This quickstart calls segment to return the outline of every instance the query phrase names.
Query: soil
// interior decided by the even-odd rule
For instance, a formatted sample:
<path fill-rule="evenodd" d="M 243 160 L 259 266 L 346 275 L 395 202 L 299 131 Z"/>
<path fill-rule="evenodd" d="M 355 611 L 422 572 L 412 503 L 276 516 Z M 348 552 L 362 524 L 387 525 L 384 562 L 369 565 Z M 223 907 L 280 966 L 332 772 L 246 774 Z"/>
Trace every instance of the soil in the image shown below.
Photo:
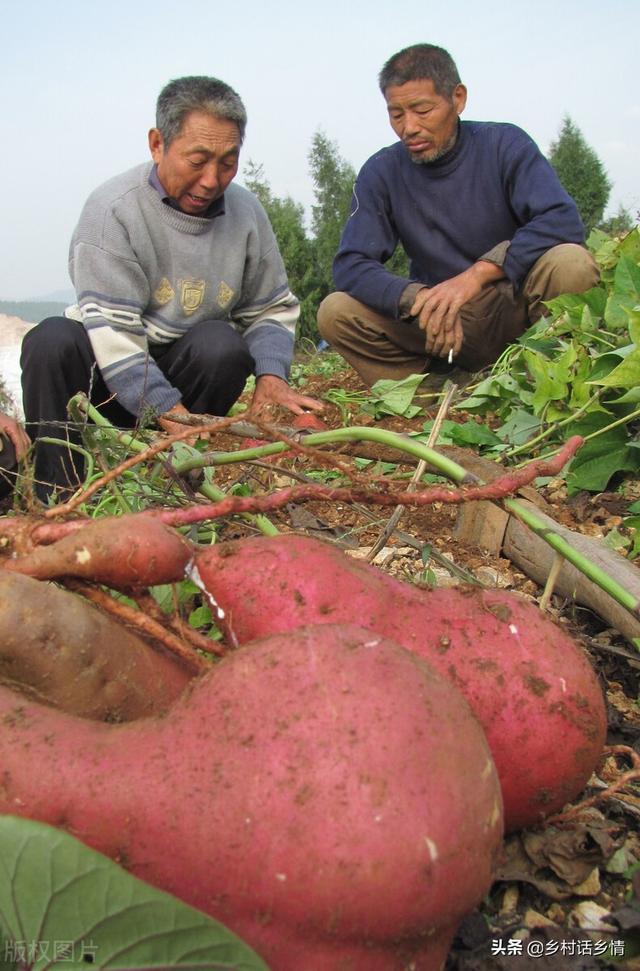
<path fill-rule="evenodd" d="M 506 841 L 498 878 L 482 906 L 467 918 L 458 932 L 445 971 L 490 971 L 542 969 L 640 969 L 640 778 L 634 779 L 619 792 L 576 814 L 571 821 L 510 836 Z M 454 537 L 457 507 L 438 504 L 405 509 L 398 527 L 374 561 L 382 569 L 412 583 L 458 584 L 466 579 L 515 591 L 530 599 L 539 601 L 543 590 L 505 558 L 462 543 Z M 582 644 L 601 680 L 609 708 L 609 746 L 627 745 L 640 759 L 640 656 L 618 632 L 587 610 L 553 595 L 548 609 Z M 391 508 L 313 501 L 289 506 L 271 516 L 280 529 L 301 531 L 337 541 L 353 555 L 365 557 L 390 515 Z M 541 490 L 549 515 L 572 529 L 601 537 L 620 525 L 628 507 L 638 496 L 638 482 L 624 482 L 614 491 L 594 497 L 584 493 L 569 500 L 562 482 L 557 479 Z M 319 463 L 300 456 L 292 460 L 280 459 L 256 466 L 228 466 L 228 477 L 270 491 L 299 481 Z M 390 416 L 377 421 L 354 405 L 347 409 L 325 401 L 324 422 L 330 427 L 372 425 L 404 433 L 421 431 L 425 419 L 436 414 L 438 399 L 429 398 L 425 409 L 412 420 Z M 373 477 L 384 474 L 381 462 L 395 457 L 382 447 L 358 444 L 329 453 L 328 465 L 338 460 L 352 468 L 354 454 L 373 460 L 364 470 L 354 471 L 358 484 L 370 485 Z M 307 377 L 300 391 L 323 401 L 329 388 L 339 388 L 351 398 L 367 391 L 350 368 L 335 373 Z M 630 765 L 629 757 L 608 757 L 576 804 L 602 792 Z M 409 463 L 398 468 L 408 480 L 416 465 Z M 225 538 L 237 533 L 238 526 L 225 526 Z M 453 411 L 448 417 L 465 420 L 471 416 Z"/>

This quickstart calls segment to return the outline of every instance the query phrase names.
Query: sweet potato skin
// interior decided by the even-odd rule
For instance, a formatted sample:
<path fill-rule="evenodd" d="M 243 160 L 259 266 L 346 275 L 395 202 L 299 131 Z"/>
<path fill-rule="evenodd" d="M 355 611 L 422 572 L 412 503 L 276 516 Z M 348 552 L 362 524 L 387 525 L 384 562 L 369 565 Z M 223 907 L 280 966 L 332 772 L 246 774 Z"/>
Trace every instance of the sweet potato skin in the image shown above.
<path fill-rule="evenodd" d="M 64 827 L 95 848 L 122 862 L 129 870 L 220 919 L 249 942 L 275 971 L 401 971 L 411 962 L 416 971 L 438 971 L 459 920 L 487 891 L 502 832 L 500 789 L 483 733 L 459 693 L 418 659 L 379 636 L 350 627 L 324 625 L 257 641 L 229 656 L 180 698 L 166 717 L 113 726 L 80 720 L 34 704 L 22 704 L 7 689 L 0 689 L 0 759 L 4 769 L 0 811 L 27 816 Z"/>
<path fill-rule="evenodd" d="M 575 642 L 535 607 L 518 596 L 501 591 L 476 588 L 422 590 L 389 577 L 376 568 L 348 558 L 337 547 L 316 540 L 291 534 L 267 538 L 255 538 L 209 547 L 197 554 L 196 562 L 201 579 L 225 613 L 227 622 L 238 642 L 309 624 L 352 622 L 391 638 L 426 660 L 461 689 L 485 730 L 501 781 L 507 830 L 533 825 L 580 793 L 601 757 L 606 731 L 606 713 L 601 690 L 593 671 Z"/>
<path fill-rule="evenodd" d="M 192 555 L 192 546 L 174 530 L 162 524 L 159 519 L 143 514 L 132 514 L 119 517 L 106 517 L 92 522 L 52 544 L 36 547 L 30 554 L 5 559 L 2 564 L 7 570 L 42 579 L 53 579 L 66 576 L 89 579 L 121 590 L 179 581 L 184 577 L 184 570 Z"/>
<path fill-rule="evenodd" d="M 40 701 L 81 717 L 115 722 L 126 721 L 166 711 L 191 680 L 189 672 L 174 660 L 154 649 L 125 627 L 111 620 L 80 597 L 56 586 L 29 577 L 0 570 L 0 681 Z"/>

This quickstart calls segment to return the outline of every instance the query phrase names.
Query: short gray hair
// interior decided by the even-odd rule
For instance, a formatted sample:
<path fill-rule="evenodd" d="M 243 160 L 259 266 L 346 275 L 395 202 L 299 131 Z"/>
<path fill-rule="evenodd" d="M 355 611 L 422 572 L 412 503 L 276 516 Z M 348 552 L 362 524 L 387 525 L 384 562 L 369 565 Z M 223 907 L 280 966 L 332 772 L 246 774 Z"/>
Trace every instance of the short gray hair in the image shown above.
<path fill-rule="evenodd" d="M 156 104 L 156 125 L 162 136 L 165 147 L 169 146 L 179 133 L 187 114 L 193 111 L 203 111 L 219 119 L 235 122 L 239 130 L 240 144 L 244 140 L 247 118 L 245 107 L 239 95 L 227 84 L 215 78 L 206 76 L 187 76 L 170 81 L 161 91 Z"/>
<path fill-rule="evenodd" d="M 379 75 L 379 85 L 383 95 L 388 87 L 401 85 L 413 80 L 431 80 L 438 95 L 451 99 L 456 86 L 461 83 L 457 67 L 451 56 L 445 49 L 429 44 L 417 44 L 397 52 L 384 65 Z"/>

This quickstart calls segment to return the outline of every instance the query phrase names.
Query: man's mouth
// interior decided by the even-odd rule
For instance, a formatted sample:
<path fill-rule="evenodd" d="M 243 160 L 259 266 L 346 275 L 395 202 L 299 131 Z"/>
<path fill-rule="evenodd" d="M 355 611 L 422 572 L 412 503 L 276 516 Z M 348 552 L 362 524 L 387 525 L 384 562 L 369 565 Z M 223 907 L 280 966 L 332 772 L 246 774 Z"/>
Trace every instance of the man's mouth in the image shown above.
<path fill-rule="evenodd" d="M 192 203 L 198 206 L 209 205 L 212 200 L 207 197 L 203 197 L 197 196 L 191 193 L 187 193 L 188 197 Z"/>
<path fill-rule="evenodd" d="M 418 141 L 410 142 L 408 141 L 404 143 L 408 150 L 413 152 L 429 150 L 432 146 L 432 143 L 428 141 Z"/>

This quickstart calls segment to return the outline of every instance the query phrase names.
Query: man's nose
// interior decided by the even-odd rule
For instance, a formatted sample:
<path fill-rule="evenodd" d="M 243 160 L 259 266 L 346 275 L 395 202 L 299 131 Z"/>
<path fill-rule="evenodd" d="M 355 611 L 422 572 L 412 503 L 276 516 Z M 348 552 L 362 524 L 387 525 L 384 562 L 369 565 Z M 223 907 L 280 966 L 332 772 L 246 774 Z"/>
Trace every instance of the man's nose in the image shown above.
<path fill-rule="evenodd" d="M 205 189 L 210 192 L 216 190 L 219 186 L 218 164 L 212 161 L 201 169 L 199 182 L 203 189 Z"/>
<path fill-rule="evenodd" d="M 403 136 L 406 138 L 419 132 L 421 128 L 419 116 L 412 112 L 409 111 L 405 113 L 403 121 Z"/>

